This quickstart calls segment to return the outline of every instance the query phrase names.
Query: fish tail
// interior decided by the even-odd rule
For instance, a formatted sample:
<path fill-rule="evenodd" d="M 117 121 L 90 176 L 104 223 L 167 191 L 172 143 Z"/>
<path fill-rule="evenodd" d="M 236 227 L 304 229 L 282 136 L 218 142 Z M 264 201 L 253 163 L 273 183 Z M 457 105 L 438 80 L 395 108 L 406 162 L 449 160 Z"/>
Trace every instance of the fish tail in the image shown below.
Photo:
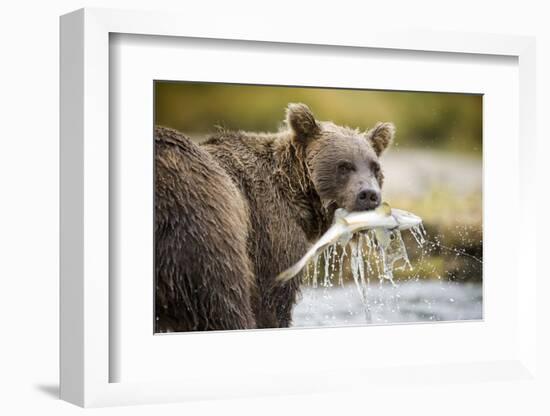
<path fill-rule="evenodd" d="M 283 283 L 288 281 L 295 277 L 300 271 L 303 267 L 300 263 L 299 263 L 295 265 L 278 274 L 275 280 L 278 282 Z"/>

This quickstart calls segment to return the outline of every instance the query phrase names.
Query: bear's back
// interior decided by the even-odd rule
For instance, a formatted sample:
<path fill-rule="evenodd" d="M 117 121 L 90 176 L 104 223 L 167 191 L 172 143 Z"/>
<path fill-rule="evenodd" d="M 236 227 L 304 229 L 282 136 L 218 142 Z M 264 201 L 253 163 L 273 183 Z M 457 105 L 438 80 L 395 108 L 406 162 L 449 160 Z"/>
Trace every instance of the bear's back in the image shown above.
<path fill-rule="evenodd" d="M 155 130 L 155 173 L 156 303 L 157 331 L 176 331 L 250 328 L 255 326 L 250 304 L 253 288 L 253 277 L 247 250 L 248 222 L 248 207 L 242 195 L 226 172 L 208 152 L 177 131 L 158 126 Z"/>

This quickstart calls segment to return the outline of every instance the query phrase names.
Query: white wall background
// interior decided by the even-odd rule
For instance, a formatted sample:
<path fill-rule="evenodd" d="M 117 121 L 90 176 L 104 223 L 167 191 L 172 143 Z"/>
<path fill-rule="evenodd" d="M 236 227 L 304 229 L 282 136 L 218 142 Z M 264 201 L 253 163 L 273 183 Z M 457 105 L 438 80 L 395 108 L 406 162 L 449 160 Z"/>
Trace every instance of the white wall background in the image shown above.
<path fill-rule="evenodd" d="M 429 28 L 440 30 L 537 35 L 539 179 L 541 198 L 536 209 L 543 214 L 547 205 L 548 183 L 549 128 L 546 119 L 550 112 L 550 32 L 545 1 L 474 1 L 466 0 L 451 2 L 415 0 L 363 2 L 340 0 L 308 2 L 290 1 L 251 2 L 239 1 L 98 0 L 80 1 L 57 0 L 45 1 L 20 0 L 3 3 L 0 12 L 0 184 L 0 283 L 1 336 L 0 349 L 0 413 L 6 415 L 29 414 L 74 414 L 83 410 L 57 400 L 58 370 L 58 88 L 58 16 L 81 7 L 104 7 L 176 10 L 188 13 L 188 19 L 205 17 L 205 25 L 212 13 L 230 18 L 235 14 L 248 14 L 250 18 L 281 22 L 282 27 L 289 25 L 326 25 L 327 31 L 338 30 L 338 25 L 356 25 L 387 24 L 391 26 Z M 435 385 L 429 390 L 404 391 L 388 387 L 386 395 L 371 397 L 367 392 L 361 397 L 341 393 L 328 396 L 291 397 L 92 410 L 97 414 L 238 414 L 337 414 L 354 413 L 446 415 L 483 414 L 549 414 L 550 406 L 541 391 L 532 391 L 529 387 L 487 383 L 482 387 L 457 384 L 454 390 Z M 542 340 L 541 352 L 549 351 L 549 307 L 540 301 L 539 333 Z M 550 374 L 547 357 L 540 355 L 540 366 L 546 377 Z M 550 285 L 543 281 L 538 288 L 542 300 Z M 542 222 L 540 236 L 548 233 L 548 224 Z M 544 239 L 539 237 L 539 249 L 542 257 Z"/>

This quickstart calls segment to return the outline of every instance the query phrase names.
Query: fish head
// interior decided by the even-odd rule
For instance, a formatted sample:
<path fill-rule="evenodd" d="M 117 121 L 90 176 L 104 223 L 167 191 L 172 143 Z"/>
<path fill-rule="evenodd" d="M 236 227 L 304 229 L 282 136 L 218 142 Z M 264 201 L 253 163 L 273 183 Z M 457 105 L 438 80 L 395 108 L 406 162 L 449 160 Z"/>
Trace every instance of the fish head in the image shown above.
<path fill-rule="evenodd" d="M 392 209 L 391 214 L 398 224 L 398 230 L 406 230 L 418 226 L 422 223 L 422 219 L 418 216 L 410 212 L 404 210 L 396 209 Z"/>

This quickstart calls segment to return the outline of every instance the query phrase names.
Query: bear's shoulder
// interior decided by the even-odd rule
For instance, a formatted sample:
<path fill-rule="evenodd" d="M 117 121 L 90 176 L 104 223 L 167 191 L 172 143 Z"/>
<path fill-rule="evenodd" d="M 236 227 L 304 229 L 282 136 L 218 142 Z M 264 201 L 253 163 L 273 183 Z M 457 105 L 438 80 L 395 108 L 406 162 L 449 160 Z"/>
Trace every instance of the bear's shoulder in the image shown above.
<path fill-rule="evenodd" d="M 188 147 L 190 139 L 186 136 L 177 130 L 170 128 L 162 126 L 156 125 L 154 132 L 154 136 L 156 144 L 169 144 L 174 145 L 185 148 Z"/>

